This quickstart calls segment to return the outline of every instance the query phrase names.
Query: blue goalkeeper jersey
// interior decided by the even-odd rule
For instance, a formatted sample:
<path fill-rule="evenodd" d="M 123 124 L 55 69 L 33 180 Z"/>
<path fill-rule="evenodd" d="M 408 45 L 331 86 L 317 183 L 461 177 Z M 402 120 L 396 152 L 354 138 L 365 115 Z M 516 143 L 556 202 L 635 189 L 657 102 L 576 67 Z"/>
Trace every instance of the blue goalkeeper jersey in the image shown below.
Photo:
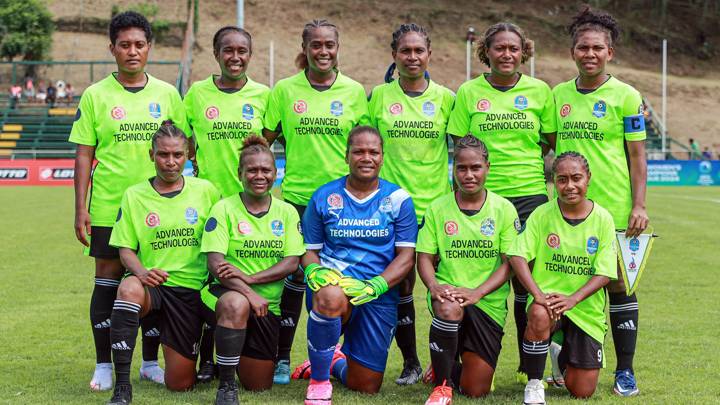
<path fill-rule="evenodd" d="M 418 230 L 413 203 L 408 193 L 397 185 L 380 179 L 378 190 L 361 201 L 351 195 L 345 188 L 346 176 L 323 185 L 313 194 L 302 219 L 302 230 L 307 250 L 320 250 L 321 265 L 338 269 L 346 275 L 361 280 L 367 280 L 382 273 L 395 257 L 395 247 L 415 247 Z M 378 299 L 377 303 L 397 305 L 398 297 L 397 286 Z"/>

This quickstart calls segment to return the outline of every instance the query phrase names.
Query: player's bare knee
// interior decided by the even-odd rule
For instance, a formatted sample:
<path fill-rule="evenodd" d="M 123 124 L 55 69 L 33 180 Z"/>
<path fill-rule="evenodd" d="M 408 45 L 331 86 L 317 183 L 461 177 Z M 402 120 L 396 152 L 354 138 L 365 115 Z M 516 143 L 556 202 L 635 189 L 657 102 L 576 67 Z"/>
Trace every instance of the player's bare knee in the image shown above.
<path fill-rule="evenodd" d="M 95 268 L 96 276 L 102 278 L 106 278 L 120 280 L 125 272 L 125 269 L 119 259 L 111 259 L 95 258 Z"/>
<path fill-rule="evenodd" d="M 373 395 L 379 392 L 383 381 L 376 381 L 373 379 L 353 379 L 347 378 L 347 387 L 350 389 L 361 393 Z"/>
<path fill-rule="evenodd" d="M 578 399 L 587 399 L 591 397 L 595 392 L 596 386 L 580 382 L 582 383 L 576 384 L 566 384 L 568 390 L 572 396 Z"/>
<path fill-rule="evenodd" d="M 337 286 L 325 286 L 313 294 L 313 310 L 323 315 L 335 316 L 343 311 L 347 301 L 347 299 L 342 289 Z"/>
<path fill-rule="evenodd" d="M 245 323 L 249 317 L 250 305 L 246 297 L 239 293 L 233 291 L 227 292 L 221 296 L 216 305 L 216 311 L 218 319 L 218 323 L 234 325 L 238 323 Z"/>
<path fill-rule="evenodd" d="M 144 301 L 145 291 L 144 287 L 137 277 L 131 276 L 122 280 L 118 288 L 117 293 L 117 299 L 121 300 L 126 301 L 137 303 L 142 305 Z"/>
<path fill-rule="evenodd" d="M 491 383 L 484 384 L 486 383 L 476 383 L 466 386 L 462 386 L 462 393 L 467 396 L 473 398 L 479 398 L 487 396 L 490 392 L 491 388 Z"/>
<path fill-rule="evenodd" d="M 447 301 L 442 302 L 444 303 L 437 302 L 434 306 L 435 316 L 441 319 L 445 320 L 454 321 L 458 321 L 462 319 L 463 315 L 463 309 L 457 302 Z"/>
<path fill-rule="evenodd" d="M 528 317 L 527 330 L 526 335 L 533 339 L 546 339 L 552 325 L 552 322 L 546 308 L 540 305 L 532 304 L 527 313 Z"/>
<path fill-rule="evenodd" d="M 194 385 L 195 381 L 194 376 L 183 378 L 177 378 L 167 379 L 166 377 L 165 384 L 169 391 L 179 392 L 188 391 L 192 389 Z"/>

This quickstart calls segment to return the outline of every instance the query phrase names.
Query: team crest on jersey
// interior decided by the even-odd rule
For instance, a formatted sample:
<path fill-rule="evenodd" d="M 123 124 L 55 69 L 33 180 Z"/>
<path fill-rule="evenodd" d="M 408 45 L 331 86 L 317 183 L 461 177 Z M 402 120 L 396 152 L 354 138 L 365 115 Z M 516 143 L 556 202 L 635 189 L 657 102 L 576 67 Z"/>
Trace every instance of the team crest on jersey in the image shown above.
<path fill-rule="evenodd" d="M 522 232 L 522 226 L 520 221 L 519 218 L 515 218 L 514 222 L 514 226 L 515 228 L 518 233 Z"/>
<path fill-rule="evenodd" d="M 242 108 L 242 115 L 244 119 L 248 120 L 252 120 L 254 117 L 254 109 L 252 105 L 250 104 L 244 104 Z"/>
<path fill-rule="evenodd" d="M 385 197 L 381 202 L 379 209 L 380 212 L 387 213 L 392 211 L 392 203 L 390 197 Z"/>
<path fill-rule="evenodd" d="M 155 102 L 151 102 L 148 107 L 150 116 L 155 119 L 157 119 L 161 117 L 161 109 L 160 104 Z"/>
<path fill-rule="evenodd" d="M 518 95 L 515 99 L 514 101 L 514 105 L 516 109 L 522 110 L 526 109 L 528 106 L 528 98 L 522 95 Z"/>
<path fill-rule="evenodd" d="M 486 99 L 482 99 L 478 101 L 476 106 L 478 111 L 482 112 L 486 112 L 490 110 L 491 106 L 491 104 L 489 100 Z"/>
<path fill-rule="evenodd" d="M 293 111 L 298 114 L 302 114 L 306 112 L 307 110 L 307 103 L 303 100 L 298 100 L 294 102 L 293 107 Z"/>
<path fill-rule="evenodd" d="M 565 104 L 561 107 L 560 112 L 561 117 L 565 118 L 566 117 L 570 114 L 571 110 L 571 108 L 570 104 Z"/>
<path fill-rule="evenodd" d="M 158 214 L 153 212 L 151 212 L 147 214 L 145 221 L 146 225 L 151 228 L 154 228 L 160 225 L 160 219 Z"/>
<path fill-rule="evenodd" d="M 237 225 L 237 228 L 238 232 L 242 235 L 247 235 L 251 234 L 252 230 L 252 229 L 249 223 L 244 221 L 239 221 Z"/>
<path fill-rule="evenodd" d="M 213 120 L 219 117 L 219 109 L 215 106 L 211 106 L 206 109 L 205 113 L 205 117 L 209 120 Z"/>
<path fill-rule="evenodd" d="M 111 115 L 112 119 L 117 120 L 121 120 L 125 118 L 126 116 L 126 112 L 124 108 L 120 106 L 116 106 L 111 109 Z"/>
<path fill-rule="evenodd" d="M 588 254 L 593 255 L 597 252 L 599 245 L 599 241 L 597 237 L 593 236 L 592 236 L 587 239 L 586 248 Z"/>
<path fill-rule="evenodd" d="M 336 193 L 331 193 L 327 198 L 327 202 L 330 210 L 331 209 L 342 209 L 344 205 L 342 196 Z"/>
<path fill-rule="evenodd" d="M 198 221 L 198 213 L 196 209 L 192 207 L 188 207 L 185 211 L 185 218 L 188 223 L 188 224 L 193 225 L 197 223 Z"/>
<path fill-rule="evenodd" d="M 330 107 L 330 111 L 332 115 L 337 116 L 341 116 L 343 113 L 343 105 L 341 101 L 337 100 L 331 102 Z"/>
<path fill-rule="evenodd" d="M 606 114 L 607 105 L 606 104 L 603 100 L 600 100 L 594 104 L 593 109 L 593 113 L 591 114 L 597 118 L 601 118 L 605 116 Z"/>
<path fill-rule="evenodd" d="M 482 223 L 480 228 L 481 232 L 484 236 L 489 237 L 493 236 L 495 232 L 495 221 L 491 218 L 486 218 Z"/>
<path fill-rule="evenodd" d="M 553 249 L 557 249 L 560 245 L 560 239 L 558 235 L 554 233 L 550 233 L 547 237 L 546 242 L 549 247 Z"/>
<path fill-rule="evenodd" d="M 211 232 L 215 230 L 217 226 L 217 222 L 216 218 L 212 217 L 210 217 L 207 221 L 204 228 L 205 232 Z"/>
<path fill-rule="evenodd" d="M 271 230 L 274 236 L 281 237 L 284 233 L 284 226 L 282 221 L 278 220 L 273 220 L 271 223 Z"/>
<path fill-rule="evenodd" d="M 454 221 L 446 221 L 444 225 L 444 230 L 447 236 L 453 236 L 457 234 L 459 229 L 458 224 Z"/>
<path fill-rule="evenodd" d="M 393 103 L 389 108 L 389 112 L 393 115 L 398 115 L 402 113 L 403 112 L 403 108 L 402 104 L 398 103 Z"/>
<path fill-rule="evenodd" d="M 434 116 L 435 114 L 435 104 L 430 101 L 426 101 L 428 102 L 423 103 L 422 108 L 424 114 L 428 116 Z"/>

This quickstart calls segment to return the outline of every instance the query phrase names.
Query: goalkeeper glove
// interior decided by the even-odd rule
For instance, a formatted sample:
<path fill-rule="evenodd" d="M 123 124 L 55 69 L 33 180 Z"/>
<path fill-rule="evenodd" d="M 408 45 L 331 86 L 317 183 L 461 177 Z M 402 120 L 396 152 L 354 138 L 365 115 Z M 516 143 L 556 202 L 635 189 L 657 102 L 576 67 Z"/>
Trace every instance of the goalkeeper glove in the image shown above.
<path fill-rule="evenodd" d="M 321 266 L 315 263 L 312 263 L 304 269 L 307 284 L 310 289 L 315 292 L 328 285 L 338 285 L 338 283 L 343 277 L 342 273 L 338 270 Z"/>
<path fill-rule="evenodd" d="M 361 305 L 376 299 L 381 295 L 388 291 L 389 287 L 387 282 L 382 276 L 377 276 L 365 281 L 361 281 L 350 277 L 345 277 L 339 281 L 339 285 L 347 296 L 352 297 L 350 303 L 354 305 Z"/>

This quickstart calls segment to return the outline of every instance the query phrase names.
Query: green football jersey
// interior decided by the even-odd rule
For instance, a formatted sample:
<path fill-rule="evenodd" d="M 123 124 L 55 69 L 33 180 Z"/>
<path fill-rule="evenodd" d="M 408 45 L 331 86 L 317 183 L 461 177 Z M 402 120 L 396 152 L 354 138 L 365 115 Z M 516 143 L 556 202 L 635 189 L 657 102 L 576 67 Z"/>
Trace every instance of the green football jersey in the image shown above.
<path fill-rule="evenodd" d="M 216 188 L 208 181 L 192 177 L 184 177 L 184 186 L 180 193 L 170 198 L 160 195 L 147 180 L 131 187 L 124 194 L 110 240 L 110 246 L 129 248 L 135 250 L 142 265 L 148 270 L 156 268 L 166 271 L 169 275 L 168 279 L 163 285 L 171 287 L 182 287 L 200 290 L 208 278 L 206 257 L 201 251 L 201 239 L 204 225 L 210 214 L 212 206 L 221 198 Z"/>
<path fill-rule="evenodd" d="M 196 155 L 198 170 L 198 177 L 211 181 L 225 198 L 242 191 L 242 184 L 238 177 L 239 155 L 243 140 L 251 134 L 262 135 L 263 124 L 262 120 L 266 110 L 269 91 L 268 87 L 248 79 L 243 88 L 233 93 L 224 92 L 217 87 L 211 74 L 209 78 L 195 83 L 191 86 L 184 99 L 189 124 L 194 133 L 197 148 Z"/>
<path fill-rule="evenodd" d="M 612 215 L 616 229 L 626 229 L 632 205 L 632 196 L 628 162 L 625 150 L 625 141 L 642 141 L 646 139 L 641 95 L 632 87 L 611 76 L 602 86 L 587 94 L 578 93 L 574 79 L 557 85 L 553 90 L 557 108 L 556 118 L 558 127 L 556 151 L 557 155 L 567 151 L 575 151 L 581 153 L 588 161 L 592 175 L 586 197 L 597 202 L 607 209 Z"/>
<path fill-rule="evenodd" d="M 324 91 L 318 91 L 311 86 L 303 70 L 295 75 L 279 81 L 271 91 L 268 107 L 264 121 L 265 128 L 274 131 L 280 129 L 286 141 L 286 165 L 282 188 L 282 194 L 285 200 L 301 205 L 307 205 L 313 192 L 321 185 L 347 174 L 348 167 L 344 160 L 348 134 L 353 127 L 368 123 L 367 97 L 362 85 L 338 72 L 336 79 L 330 88 Z"/>
<path fill-rule="evenodd" d="M 504 197 L 516 197 L 534 195 L 547 195 L 544 174 L 544 164 L 541 145 L 542 139 L 541 134 L 554 133 L 556 129 L 554 115 L 554 102 L 550 88 L 545 82 L 523 74 L 514 87 L 506 91 L 497 90 L 489 83 L 484 74 L 460 86 L 448 125 L 447 132 L 452 135 L 461 137 L 470 134 L 482 140 L 487 146 L 491 167 L 487 177 L 486 187 Z"/>
<path fill-rule="evenodd" d="M 424 93 L 414 98 L 406 95 L 399 84 L 398 80 L 375 87 L 372 92 L 369 107 L 371 125 L 378 129 L 384 139 L 384 161 L 380 176 L 384 179 L 399 185 L 412 196 L 419 223 L 430 203 L 451 190 L 448 175 L 448 151 L 445 131 L 454 100 L 454 95 L 450 90 L 431 81 Z"/>
<path fill-rule="evenodd" d="M 506 253 L 516 238 L 520 225 L 517 212 L 511 202 L 488 190 L 486 200 L 479 212 L 469 217 L 458 208 L 454 193 L 447 194 L 432 202 L 424 217 L 424 224 L 419 232 L 416 251 L 419 252 L 439 255 L 439 264 L 435 276 L 439 284 L 447 284 L 459 287 L 476 288 L 486 281 L 501 264 L 501 255 Z M 500 325 L 504 326 L 507 313 L 506 301 L 510 290 L 509 281 L 498 289 L 482 298 L 476 305 Z"/>
<path fill-rule="evenodd" d="M 538 207 L 528 218 L 525 230 L 519 236 L 508 252 L 508 256 L 523 256 L 528 262 L 535 260 L 532 277 L 543 293 L 573 294 L 582 287 L 595 275 L 617 279 L 617 256 L 615 244 L 615 232 L 612 218 L 608 211 L 596 203 L 588 217 L 578 225 L 570 225 L 563 217 L 558 204 L 558 200 L 554 199 Z M 580 302 L 572 309 L 565 313 L 576 325 L 596 340 L 602 343 L 606 332 L 605 314 L 606 296 L 603 288 Z M 534 298 L 529 295 L 528 308 Z"/>
<path fill-rule="evenodd" d="M 147 153 L 151 148 L 151 139 L 163 121 L 169 118 L 187 134 L 189 134 L 185 112 L 180 95 L 174 87 L 148 74 L 146 86 L 140 91 L 134 93 L 125 89 L 113 74 L 90 86 L 83 92 L 69 139 L 73 143 L 95 147 L 95 157 L 97 164 L 92 174 L 89 211 L 93 226 L 113 226 L 123 193 L 131 186 L 155 175 L 154 166 Z"/>
<path fill-rule="evenodd" d="M 238 193 L 222 200 L 212 208 L 211 217 L 206 224 L 202 242 L 202 251 L 222 253 L 228 262 L 249 275 L 264 271 L 288 256 L 300 256 L 306 253 L 300 231 L 300 220 L 296 209 L 289 204 L 273 197 L 269 211 L 260 217 L 250 214 L 247 210 Z M 280 316 L 280 300 L 284 286 L 283 279 L 271 283 L 250 285 L 252 289 L 269 302 L 269 311 Z"/>

